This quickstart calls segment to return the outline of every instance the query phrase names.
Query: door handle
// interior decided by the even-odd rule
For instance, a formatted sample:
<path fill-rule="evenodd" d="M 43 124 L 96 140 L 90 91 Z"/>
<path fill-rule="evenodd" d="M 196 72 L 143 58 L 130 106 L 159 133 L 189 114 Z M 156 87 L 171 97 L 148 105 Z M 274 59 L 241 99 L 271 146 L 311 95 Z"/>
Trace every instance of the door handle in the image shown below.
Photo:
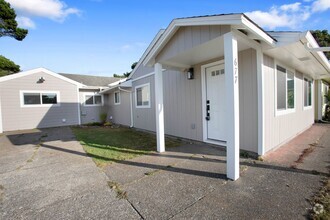
<path fill-rule="evenodd" d="M 210 102 L 208 99 L 206 102 L 206 118 L 205 118 L 208 122 L 210 119 Z"/>

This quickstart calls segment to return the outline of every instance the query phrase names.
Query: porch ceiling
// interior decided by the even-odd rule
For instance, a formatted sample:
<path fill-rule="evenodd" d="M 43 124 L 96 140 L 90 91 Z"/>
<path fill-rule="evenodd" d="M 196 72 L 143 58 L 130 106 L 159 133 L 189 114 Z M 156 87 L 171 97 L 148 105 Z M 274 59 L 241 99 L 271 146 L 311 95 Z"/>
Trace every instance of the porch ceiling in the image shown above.
<path fill-rule="evenodd" d="M 297 41 L 297 42 L 283 46 L 264 51 L 264 53 L 273 57 L 284 64 L 289 65 L 294 68 L 305 74 L 309 75 L 315 79 L 328 78 L 330 77 L 330 73 L 328 69 L 318 59 L 314 54 L 306 50 L 303 43 L 301 41 Z"/>
<path fill-rule="evenodd" d="M 177 54 L 174 56 L 168 59 L 161 62 L 163 65 L 168 66 L 179 68 L 188 68 L 196 64 L 200 63 L 216 58 L 223 57 L 224 55 L 224 45 L 223 36 L 221 36 L 205 43 L 197 46 L 187 51 Z M 238 40 L 238 51 L 240 51 L 250 48 L 246 44 L 242 43 Z"/>

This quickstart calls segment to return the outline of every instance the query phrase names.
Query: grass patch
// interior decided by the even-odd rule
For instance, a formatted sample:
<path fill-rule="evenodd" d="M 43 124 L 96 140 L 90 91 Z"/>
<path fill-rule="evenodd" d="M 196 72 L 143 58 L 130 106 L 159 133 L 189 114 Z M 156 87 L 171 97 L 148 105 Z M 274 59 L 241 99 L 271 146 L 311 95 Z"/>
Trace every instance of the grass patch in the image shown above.
<path fill-rule="evenodd" d="M 125 160 L 135 158 L 133 157 L 149 154 L 155 151 L 157 147 L 156 140 L 156 135 L 148 133 L 134 130 L 134 129 L 125 128 L 121 127 L 117 128 L 101 127 L 73 127 L 73 131 L 77 139 L 79 140 L 87 154 L 92 157 L 96 164 L 101 167 L 113 162 L 117 162 L 121 160 Z M 166 147 L 174 147 L 179 146 L 182 142 L 174 139 L 166 138 Z"/>
<path fill-rule="evenodd" d="M 122 190 L 120 187 L 120 185 L 118 183 L 110 181 L 108 181 L 108 185 L 111 189 L 115 190 L 115 191 L 117 195 L 116 197 L 120 199 L 127 199 L 127 192 Z"/>
<path fill-rule="evenodd" d="M 317 220 L 326 220 L 330 219 L 330 180 L 328 177 L 326 181 L 325 179 L 324 185 L 320 190 L 318 194 L 313 198 L 312 203 L 313 207 L 311 215 L 311 218 Z"/>

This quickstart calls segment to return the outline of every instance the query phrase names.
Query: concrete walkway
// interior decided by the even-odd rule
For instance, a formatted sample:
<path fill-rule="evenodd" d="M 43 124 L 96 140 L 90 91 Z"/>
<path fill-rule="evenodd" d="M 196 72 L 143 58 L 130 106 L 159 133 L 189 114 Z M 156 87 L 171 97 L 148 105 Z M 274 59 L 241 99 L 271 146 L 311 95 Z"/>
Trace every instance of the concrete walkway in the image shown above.
<path fill-rule="evenodd" d="M 190 145 L 167 149 L 167 153 L 143 156 L 109 165 L 102 171 L 97 168 L 90 158 L 86 156 L 80 145 L 74 138 L 69 128 L 59 128 L 11 133 L 0 136 L 0 219 L 304 219 L 311 207 L 308 201 L 319 188 L 323 178 L 328 177 L 328 172 L 330 149 L 330 125 L 316 125 L 301 135 L 304 139 L 300 141 L 296 139 L 287 146 L 269 154 L 263 162 L 250 159 L 241 159 L 241 178 L 235 182 L 226 180 L 225 153 L 223 149 L 205 145 Z M 107 182 L 111 182 L 113 189 L 109 188 Z M 281 161 L 274 160 L 281 156 Z"/>
<path fill-rule="evenodd" d="M 79 143 L 75 139 L 70 128 L 57 128 L 8 133 L 0 136 L 0 219 L 138 219 L 139 216 L 127 201 L 116 198 L 116 193 L 107 186 L 107 179 L 103 172 L 97 168 L 91 158 L 87 157 Z"/>
<path fill-rule="evenodd" d="M 291 147 L 281 148 L 272 153 L 275 157 L 280 156 L 287 162 L 283 165 L 275 160 L 268 160 L 268 155 L 264 162 L 247 159 L 241 159 L 241 178 L 235 182 L 227 180 L 225 176 L 226 167 L 225 160 L 225 152 L 220 148 L 202 145 L 188 145 L 177 148 L 167 149 L 166 153 L 140 157 L 108 166 L 104 171 L 110 180 L 119 184 L 122 190 L 127 193 L 127 199 L 144 219 L 305 219 L 311 206 L 308 201 L 319 188 L 324 177 L 328 175 L 330 148 L 330 126 L 322 125 L 315 125 L 299 138 L 304 137 L 303 142 L 294 139 Z M 294 169 L 290 166 L 298 160 L 304 149 L 309 148 L 311 144 L 315 146 L 312 152 L 305 156 L 301 162 L 295 165 Z M 290 152 L 291 148 L 295 148 L 295 153 Z"/>

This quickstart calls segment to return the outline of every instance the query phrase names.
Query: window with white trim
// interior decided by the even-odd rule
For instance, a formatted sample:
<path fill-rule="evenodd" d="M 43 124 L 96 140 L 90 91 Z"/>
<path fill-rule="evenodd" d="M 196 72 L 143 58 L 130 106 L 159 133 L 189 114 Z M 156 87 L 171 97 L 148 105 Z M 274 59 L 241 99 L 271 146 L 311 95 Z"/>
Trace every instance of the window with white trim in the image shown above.
<path fill-rule="evenodd" d="M 294 110 L 295 108 L 295 74 L 291 71 L 279 65 L 276 65 L 276 83 L 277 107 L 276 105 L 277 111 Z"/>
<path fill-rule="evenodd" d="M 312 105 L 312 80 L 309 79 L 304 77 L 304 107 L 311 107 Z"/>
<path fill-rule="evenodd" d="M 138 86 L 135 88 L 135 92 L 136 106 L 138 108 L 150 108 L 150 84 L 146 84 Z"/>
<path fill-rule="evenodd" d="M 99 106 L 103 105 L 103 99 L 102 95 L 88 94 L 85 95 L 85 100 L 84 104 L 87 106 Z"/>
<path fill-rule="evenodd" d="M 114 91 L 114 104 L 118 105 L 119 103 L 120 105 L 120 91 L 116 91 L 115 93 Z"/>
<path fill-rule="evenodd" d="M 23 91 L 21 92 L 22 106 L 54 106 L 59 105 L 59 99 L 58 101 L 59 92 L 48 92 L 30 91 Z"/>

